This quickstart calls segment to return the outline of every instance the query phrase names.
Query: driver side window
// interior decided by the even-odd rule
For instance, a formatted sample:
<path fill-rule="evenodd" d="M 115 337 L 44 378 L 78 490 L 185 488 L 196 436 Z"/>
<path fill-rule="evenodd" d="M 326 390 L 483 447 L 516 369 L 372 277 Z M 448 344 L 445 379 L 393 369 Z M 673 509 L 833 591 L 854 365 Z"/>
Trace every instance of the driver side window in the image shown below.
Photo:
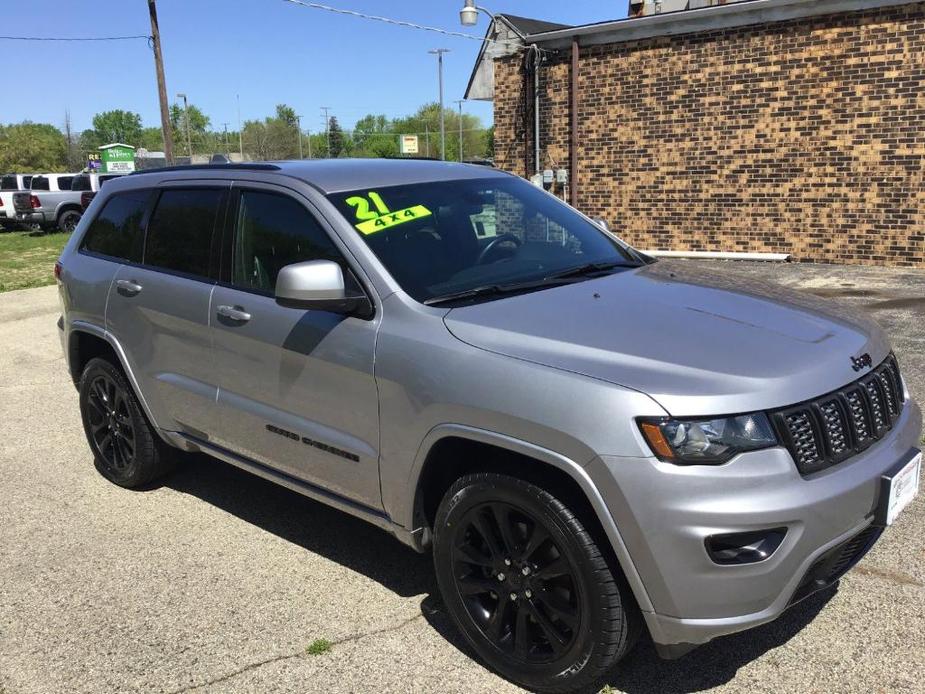
<path fill-rule="evenodd" d="M 232 283 L 235 287 L 273 295 L 278 273 L 284 266 L 304 261 L 326 259 L 344 265 L 342 257 L 331 239 L 309 211 L 293 198 L 280 194 L 249 190 L 243 190 L 240 195 L 235 230 L 233 257 Z"/>

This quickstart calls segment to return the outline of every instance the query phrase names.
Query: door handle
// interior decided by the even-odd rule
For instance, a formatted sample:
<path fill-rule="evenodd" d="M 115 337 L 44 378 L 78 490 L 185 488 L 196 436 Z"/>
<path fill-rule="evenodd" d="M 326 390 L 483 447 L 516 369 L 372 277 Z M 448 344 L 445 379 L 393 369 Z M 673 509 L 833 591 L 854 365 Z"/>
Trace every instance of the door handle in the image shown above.
<path fill-rule="evenodd" d="M 239 308 L 226 305 L 219 305 L 216 312 L 221 316 L 237 322 L 248 322 L 251 318 L 251 314 Z"/>
<path fill-rule="evenodd" d="M 120 279 L 116 281 L 117 290 L 121 293 L 128 296 L 132 296 L 136 295 L 142 291 L 143 286 L 131 280 Z"/>

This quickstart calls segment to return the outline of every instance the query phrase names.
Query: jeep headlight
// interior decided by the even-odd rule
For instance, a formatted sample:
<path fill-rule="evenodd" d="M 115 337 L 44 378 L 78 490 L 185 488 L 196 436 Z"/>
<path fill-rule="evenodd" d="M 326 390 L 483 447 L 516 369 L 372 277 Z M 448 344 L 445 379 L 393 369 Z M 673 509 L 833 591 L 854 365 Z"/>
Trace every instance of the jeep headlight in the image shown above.
<path fill-rule="evenodd" d="M 655 454 L 660 460 L 681 464 L 722 464 L 741 452 L 761 449 L 777 445 L 778 441 L 768 418 L 763 412 L 728 417 L 688 419 L 660 418 L 639 419 L 639 425 L 644 437 Z"/>

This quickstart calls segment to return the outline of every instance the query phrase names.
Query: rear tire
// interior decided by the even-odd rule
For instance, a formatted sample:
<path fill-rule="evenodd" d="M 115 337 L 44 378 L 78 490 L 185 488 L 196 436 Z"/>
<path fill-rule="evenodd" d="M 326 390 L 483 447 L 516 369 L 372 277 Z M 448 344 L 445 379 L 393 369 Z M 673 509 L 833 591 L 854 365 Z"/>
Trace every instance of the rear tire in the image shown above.
<path fill-rule="evenodd" d="M 482 473 L 461 478 L 450 487 L 439 506 L 435 523 L 434 560 L 438 585 L 453 621 L 479 656 L 501 675 L 522 686 L 538 692 L 567 692 L 593 685 L 630 650 L 635 642 L 637 611 L 624 580 L 613 570 L 576 514 L 553 495 L 532 483 L 505 475 Z"/>
<path fill-rule="evenodd" d="M 58 229 L 67 233 L 72 233 L 75 229 L 81 218 L 81 213 L 76 210 L 66 210 L 58 216 L 57 225 Z"/>
<path fill-rule="evenodd" d="M 141 487 L 166 474 L 175 466 L 175 452 L 155 433 L 141 409 L 131 387 L 120 368 L 100 357 L 89 360 L 83 371 L 79 385 L 79 400 L 83 426 L 98 470 L 105 478 L 122 487 L 131 488 Z"/>

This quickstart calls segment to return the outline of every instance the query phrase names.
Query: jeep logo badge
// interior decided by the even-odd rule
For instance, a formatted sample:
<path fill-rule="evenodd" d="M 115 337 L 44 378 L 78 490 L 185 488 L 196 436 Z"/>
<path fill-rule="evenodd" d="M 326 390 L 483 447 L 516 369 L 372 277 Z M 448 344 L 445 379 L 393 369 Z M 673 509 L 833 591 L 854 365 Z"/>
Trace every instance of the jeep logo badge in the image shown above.
<path fill-rule="evenodd" d="M 854 371 L 858 372 L 865 368 L 870 368 L 872 365 L 872 359 L 868 352 L 856 357 L 851 357 L 852 367 Z"/>

